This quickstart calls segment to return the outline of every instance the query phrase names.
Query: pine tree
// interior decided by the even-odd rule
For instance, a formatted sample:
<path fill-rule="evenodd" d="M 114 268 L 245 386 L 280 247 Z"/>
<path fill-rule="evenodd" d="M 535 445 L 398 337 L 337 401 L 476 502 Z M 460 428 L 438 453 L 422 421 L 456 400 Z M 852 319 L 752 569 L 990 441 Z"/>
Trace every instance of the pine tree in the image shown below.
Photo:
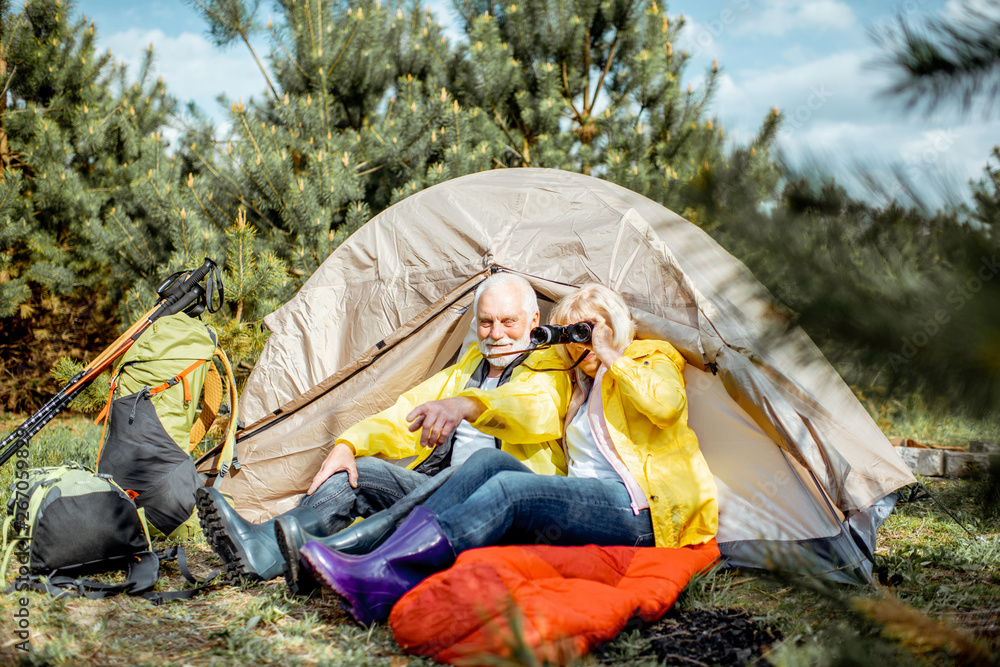
<path fill-rule="evenodd" d="M 758 206 L 774 189 L 778 174 L 768 155 L 781 115 L 770 113 L 753 145 L 726 152 L 722 132 L 706 114 L 719 69 L 713 66 L 701 91 L 680 84 L 688 55 L 672 49 L 684 20 L 671 21 L 656 3 L 530 3 L 526 6 L 460 3 L 469 42 L 453 49 L 432 15 L 415 2 L 318 0 L 280 3 L 283 15 L 267 28 L 272 39 L 267 91 L 261 99 L 232 103 L 230 136 L 220 144 L 208 136 L 188 135 L 171 162 L 158 162 L 145 184 L 135 183 L 150 210 L 163 210 L 163 225 L 177 216 L 202 229 L 225 230 L 238 209 L 246 210 L 247 224 L 240 237 L 283 260 L 294 278 L 284 289 L 299 286 L 354 229 L 388 205 L 436 183 L 486 169 L 526 166 L 558 167 L 606 177 L 684 211 L 704 225 L 719 224 L 726 211 Z M 262 30 L 254 3 L 246 0 L 196 0 L 218 45 L 241 41 L 249 47 L 254 32 Z M 180 179 L 182 192 L 166 190 Z"/>
<path fill-rule="evenodd" d="M 27 406 L 57 388 L 46 377 L 60 355 L 70 354 L 66 364 L 82 362 L 117 335 L 111 315 L 128 324 L 153 304 L 157 284 L 173 271 L 196 267 L 208 256 L 224 267 L 237 266 L 243 270 L 226 276 L 235 282 L 236 300 L 214 319 L 219 328 L 242 346 L 230 354 L 237 359 L 255 358 L 265 336 L 254 323 L 273 308 L 287 272 L 280 260 L 265 251 L 247 253 L 247 239 L 239 233 L 239 202 L 227 202 L 220 210 L 207 181 L 194 183 L 190 150 L 172 150 L 161 134 L 176 108 L 162 81 L 151 79 L 152 50 L 134 76 L 94 48 L 95 25 L 73 17 L 73 4 L 57 0 L 29 0 L 20 14 L 3 13 L 0 53 L 6 75 L 0 78 L 4 110 L 0 117 L 1 177 L 0 184 L 0 317 L 0 329 L 6 335 L 3 376 L 32 378 L 21 385 L 2 383 L 8 407 Z M 199 161 L 199 168 L 229 178 L 211 162 Z M 29 384 L 34 400 L 22 390 Z M 223 212 L 208 218 L 203 211 Z"/>
<path fill-rule="evenodd" d="M 727 161 L 723 134 L 716 121 L 708 117 L 708 106 L 719 77 L 718 65 L 713 65 L 699 89 L 682 83 L 689 55 L 673 48 L 685 24 L 683 17 L 671 20 L 664 7 L 654 1 L 614 0 L 599 3 L 586 0 L 500 3 L 493 0 L 455 0 L 468 38 L 454 84 L 460 103 L 480 109 L 506 139 L 506 165 L 552 167 L 604 177 L 696 218 L 701 210 L 691 205 L 713 201 L 721 189 L 712 185 L 725 180 L 727 191 L 762 190 L 768 194 L 776 181 L 767 153 L 781 118 L 775 113 L 768 117 L 754 145 L 739 154 L 740 173 L 718 174 Z M 745 185 L 754 179 L 756 188 Z"/>
<path fill-rule="evenodd" d="M 461 132 L 466 119 L 446 88 L 450 49 L 439 24 L 416 3 L 363 1 L 354 6 L 337 0 L 318 0 L 314 2 L 282 2 L 282 23 L 268 26 L 275 45 L 271 57 L 274 94 L 253 102 L 233 104 L 231 111 L 233 137 L 220 156 L 209 143 L 191 146 L 192 165 L 226 162 L 229 169 L 195 174 L 192 182 L 215 193 L 218 209 L 237 204 L 246 207 L 248 223 L 258 231 L 260 241 L 275 250 L 299 281 L 309 276 L 351 232 L 392 202 L 415 191 L 414 175 L 422 177 L 431 162 L 446 162 L 436 173 L 455 175 L 490 164 L 482 159 L 455 167 L 458 154 L 468 155 L 476 134 Z M 249 35 L 255 26 L 254 5 L 238 0 L 216 0 L 200 3 L 212 34 Z"/>
<path fill-rule="evenodd" d="M 0 84 L 3 112 L 0 116 L 0 177 L 0 215 L 4 224 L 0 237 L 0 316 L 7 317 L 0 324 L 8 343 L 4 363 L 13 377 L 28 378 L 13 390 L 23 396 L 31 391 L 46 392 L 52 385 L 41 379 L 59 354 L 68 354 L 81 360 L 90 344 L 114 337 L 114 326 L 102 319 L 121 272 L 107 270 L 118 250 L 94 246 L 91 231 L 102 226 L 104 214 L 140 150 L 141 137 L 160 125 L 173 103 L 159 84 L 150 86 L 142 99 L 115 98 L 108 89 L 115 72 L 110 55 L 96 53 L 94 25 L 74 18 L 72 4 L 58 0 L 29 0 L 19 13 L 11 13 L 6 5 L 0 11 L 3 26 L 0 48 L 3 63 Z M 11 408 L 22 400 L 11 393 L 6 402 Z"/>
<path fill-rule="evenodd" d="M 11 94 L 1 123 L 9 149 L 5 179 L 10 220 L 5 237 L 6 255 L 21 282 L 55 294 L 123 288 L 122 280 L 141 276 L 154 262 L 160 248 L 131 248 L 103 234 L 109 213 L 134 206 L 126 187 L 134 179 L 135 165 L 147 152 L 162 149 L 154 138 L 174 106 L 161 81 L 148 82 L 150 52 L 136 82 L 128 84 L 124 70 L 111 62 L 111 54 L 96 54 L 94 46 L 94 25 L 71 19 L 72 5 L 58 0 L 30 0 L 21 15 L 7 18 L 3 46 L 9 74 L 4 84 Z"/>
<path fill-rule="evenodd" d="M 209 182 L 218 207 L 244 205 L 261 242 L 276 250 L 299 281 L 307 277 L 344 238 L 369 216 L 427 186 L 480 170 L 521 166 L 557 167 L 605 177 L 686 213 L 705 225 L 717 224 L 718 207 L 756 206 L 773 191 L 778 175 L 768 155 L 781 116 L 771 113 L 753 145 L 726 153 L 722 131 L 706 114 L 719 71 L 713 67 L 700 91 L 680 84 L 688 56 L 672 50 L 684 19 L 671 20 L 655 2 L 533 2 L 526 5 L 457 1 L 469 42 L 452 49 L 432 15 L 417 2 L 320 0 L 282 3 L 279 23 L 267 26 L 273 41 L 267 93 L 263 99 L 232 105 L 233 136 L 220 156 L 209 142 L 194 142 L 189 151 L 194 179 Z M 255 3 L 244 0 L 195 0 L 219 46 L 238 40 L 250 46 L 250 36 L 260 28 Z M 230 167 L 215 171 L 197 166 L 228 161 Z"/>

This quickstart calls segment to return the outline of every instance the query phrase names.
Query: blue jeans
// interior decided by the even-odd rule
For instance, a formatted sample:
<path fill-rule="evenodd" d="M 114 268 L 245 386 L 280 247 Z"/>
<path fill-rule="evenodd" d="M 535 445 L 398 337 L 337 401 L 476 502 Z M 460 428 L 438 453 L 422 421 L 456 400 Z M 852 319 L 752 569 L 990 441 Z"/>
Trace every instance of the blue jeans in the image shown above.
<path fill-rule="evenodd" d="M 509 454 L 498 450 L 479 450 L 460 468 L 423 505 L 438 515 L 438 522 L 456 553 L 473 548 L 497 544 L 530 544 L 655 546 L 650 511 L 644 509 L 637 515 L 633 513 L 628 492 L 622 482 L 535 474 Z"/>
<path fill-rule="evenodd" d="M 365 457 L 356 458 L 358 473 L 358 485 L 356 489 L 350 486 L 346 472 L 336 473 L 326 480 L 312 495 L 306 496 L 300 501 L 300 506 L 312 507 L 326 523 L 327 534 L 332 534 L 348 526 L 358 517 L 366 517 L 388 508 L 432 477 L 374 457 Z"/>

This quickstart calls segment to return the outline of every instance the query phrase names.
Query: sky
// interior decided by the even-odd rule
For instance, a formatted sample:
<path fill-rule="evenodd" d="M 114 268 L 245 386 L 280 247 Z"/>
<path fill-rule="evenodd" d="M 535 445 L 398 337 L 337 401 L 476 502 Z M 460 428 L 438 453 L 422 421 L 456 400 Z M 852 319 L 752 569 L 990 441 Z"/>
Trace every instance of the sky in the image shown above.
<path fill-rule="evenodd" d="M 905 111 L 900 103 L 880 96 L 891 76 L 876 63 L 881 52 L 871 34 L 883 31 L 900 14 L 909 20 L 955 10 L 961 0 L 894 0 L 889 2 L 853 0 L 677 0 L 666 7 L 671 16 L 683 15 L 688 25 L 679 44 L 693 56 L 685 74 L 696 87 L 716 59 L 722 74 L 711 108 L 717 121 L 735 143 L 751 140 L 773 106 L 786 114 L 778 145 L 793 163 L 822 165 L 853 192 L 862 194 L 855 176 L 866 167 L 884 175 L 894 166 L 920 188 L 933 190 L 940 182 L 961 184 L 981 177 L 992 146 L 1000 140 L 1000 122 L 946 108 L 931 116 Z M 77 0 L 74 10 L 96 23 L 98 48 L 111 50 L 115 59 L 136 70 L 146 48 L 153 44 L 156 73 L 164 78 L 169 92 L 183 103 L 190 101 L 221 121 L 225 110 L 215 99 L 221 92 L 234 101 L 261 95 L 266 83 L 248 50 L 241 43 L 223 51 L 210 42 L 203 18 L 185 0 Z M 446 27 L 455 23 L 449 0 L 426 2 Z M 254 45 L 262 59 L 270 50 L 268 39 L 261 37 Z M 265 22 L 274 6 L 262 0 L 258 17 Z M 927 199 L 935 206 L 941 199 L 930 193 Z"/>

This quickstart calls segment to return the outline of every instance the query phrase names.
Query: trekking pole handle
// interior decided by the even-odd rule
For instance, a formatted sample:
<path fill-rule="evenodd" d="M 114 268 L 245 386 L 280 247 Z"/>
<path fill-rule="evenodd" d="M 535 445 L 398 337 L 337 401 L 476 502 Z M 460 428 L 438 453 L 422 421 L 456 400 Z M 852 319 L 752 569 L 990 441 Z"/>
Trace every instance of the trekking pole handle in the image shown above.
<path fill-rule="evenodd" d="M 176 278 L 178 274 L 172 276 L 175 280 L 168 279 L 158 291 L 162 298 L 161 309 L 157 316 L 169 315 L 181 312 L 204 293 L 194 289 L 210 272 L 217 269 L 216 263 L 211 259 L 206 257 L 203 264 L 183 278 Z"/>
<path fill-rule="evenodd" d="M 184 282 L 185 287 L 188 285 L 200 282 L 209 272 L 217 267 L 216 263 L 210 258 L 206 257 L 202 265 L 193 271 Z"/>
<path fill-rule="evenodd" d="M 160 300 L 156 306 L 144 316 L 142 321 L 136 324 L 125 334 L 113 345 L 113 353 L 103 353 L 89 366 L 75 375 L 56 395 L 51 398 L 33 415 L 0 442 L 0 466 L 6 462 L 80 393 L 91 383 L 142 334 L 150 323 L 162 316 L 181 312 L 197 300 L 205 297 L 206 291 L 198 284 L 212 271 L 218 272 L 216 262 L 206 257 L 203 265 L 184 276 L 183 272 L 175 273 L 163 282 L 157 290 Z M 219 291 L 220 302 L 223 294 L 220 280 Z"/>

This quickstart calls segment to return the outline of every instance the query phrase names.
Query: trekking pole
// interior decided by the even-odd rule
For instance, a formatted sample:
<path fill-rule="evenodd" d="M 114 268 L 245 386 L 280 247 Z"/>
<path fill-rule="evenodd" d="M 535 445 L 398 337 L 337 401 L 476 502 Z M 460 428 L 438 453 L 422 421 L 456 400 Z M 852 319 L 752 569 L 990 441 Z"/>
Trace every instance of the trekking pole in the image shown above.
<path fill-rule="evenodd" d="M 211 259 L 206 258 L 203 264 L 193 271 L 175 273 L 162 283 L 157 291 L 158 297 L 157 303 L 113 343 L 95 358 L 89 365 L 72 377 L 62 389 L 0 443 L 0 467 L 6 462 L 80 393 L 103 373 L 118 358 L 123 355 L 151 324 L 161 317 L 185 311 L 194 318 L 206 308 L 212 313 L 220 308 L 224 297 L 224 291 L 217 266 Z M 199 283 L 209 275 L 209 286 L 207 291 Z M 214 310 L 212 302 L 214 298 L 219 299 Z"/>

